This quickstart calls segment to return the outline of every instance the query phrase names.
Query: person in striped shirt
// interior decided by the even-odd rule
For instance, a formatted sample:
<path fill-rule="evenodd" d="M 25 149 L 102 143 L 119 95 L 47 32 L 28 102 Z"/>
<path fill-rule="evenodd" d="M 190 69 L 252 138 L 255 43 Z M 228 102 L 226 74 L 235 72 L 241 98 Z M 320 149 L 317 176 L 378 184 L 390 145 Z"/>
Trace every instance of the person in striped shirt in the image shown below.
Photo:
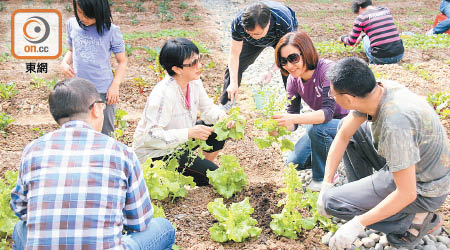
<path fill-rule="evenodd" d="M 358 15 L 354 22 L 352 34 L 340 36 L 338 40 L 346 45 L 357 46 L 362 39 L 364 50 L 371 64 L 391 64 L 399 62 L 403 58 L 404 52 L 403 42 L 399 36 L 398 31 L 394 23 L 391 11 L 387 8 L 382 6 L 378 7 L 373 6 L 371 0 L 353 0 L 352 7 L 353 12 Z M 363 31 L 366 35 L 360 35 Z"/>
<path fill-rule="evenodd" d="M 167 219 L 153 217 L 154 210 L 137 156 L 129 147 L 101 133 L 104 117 L 105 102 L 100 96 L 93 84 L 83 78 L 71 78 L 56 84 L 49 97 L 50 112 L 57 123 L 61 125 L 60 129 L 50 132 L 27 145 L 22 154 L 17 183 L 11 194 L 10 207 L 20 219 L 13 230 L 14 249 L 161 249 L 170 250 L 175 238 L 175 230 Z M 123 229 L 128 233 L 123 236 Z"/>

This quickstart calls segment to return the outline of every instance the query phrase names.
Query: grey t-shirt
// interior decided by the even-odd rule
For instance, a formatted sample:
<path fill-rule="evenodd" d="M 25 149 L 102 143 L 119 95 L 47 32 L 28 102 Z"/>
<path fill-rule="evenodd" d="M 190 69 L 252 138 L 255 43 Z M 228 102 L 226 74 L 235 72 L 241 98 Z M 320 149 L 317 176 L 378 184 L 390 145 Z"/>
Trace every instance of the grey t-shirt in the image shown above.
<path fill-rule="evenodd" d="M 385 157 L 390 172 L 396 172 L 415 164 L 416 168 L 417 191 L 420 195 L 428 197 L 435 197 L 444 195 L 450 193 L 450 155 L 448 138 L 439 118 L 431 106 L 422 98 L 413 93 L 403 86 L 393 81 L 384 81 L 381 83 L 385 90 L 383 96 L 379 104 L 377 112 L 372 121 L 371 127 L 374 145 L 380 155 Z M 353 111 L 357 116 L 366 115 L 357 111 Z"/>

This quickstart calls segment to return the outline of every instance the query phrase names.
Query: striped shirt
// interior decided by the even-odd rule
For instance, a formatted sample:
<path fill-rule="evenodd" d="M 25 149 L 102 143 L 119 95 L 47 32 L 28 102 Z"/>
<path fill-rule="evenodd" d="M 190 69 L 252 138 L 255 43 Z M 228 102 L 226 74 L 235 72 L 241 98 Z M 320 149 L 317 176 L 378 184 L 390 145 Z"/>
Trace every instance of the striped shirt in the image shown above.
<path fill-rule="evenodd" d="M 291 9 L 285 5 L 281 3 L 273 1 L 264 1 L 263 3 L 267 5 L 270 9 L 271 14 L 269 28 L 268 32 L 266 36 L 260 39 L 256 40 L 251 37 L 245 30 L 242 25 L 241 21 L 243 10 L 236 16 L 232 23 L 231 27 L 232 39 L 236 41 L 245 41 L 255 46 L 262 47 L 275 47 L 281 37 L 288 33 L 296 30 L 298 25 L 297 20 L 295 16 L 295 12 Z"/>
<path fill-rule="evenodd" d="M 381 58 L 387 58 L 396 56 L 404 53 L 404 49 L 402 41 L 399 36 L 398 31 L 394 23 L 391 11 L 385 7 L 375 7 L 375 9 L 369 9 L 357 17 L 354 23 L 352 33 L 343 39 L 343 42 L 348 45 L 354 45 L 361 32 L 363 32 L 369 37 L 371 49 L 371 53 L 374 57 Z"/>
<path fill-rule="evenodd" d="M 11 194 L 11 207 L 17 216 L 27 224 L 27 249 L 122 249 L 127 247 L 121 242 L 122 230 L 133 231 L 141 231 L 145 230 L 153 215 L 153 209 L 140 165 L 134 152 L 127 146 L 115 140 L 92 129 L 87 123 L 80 121 L 71 121 L 64 124 L 61 129 L 47 134 L 30 143 L 23 151 L 17 184 Z"/>

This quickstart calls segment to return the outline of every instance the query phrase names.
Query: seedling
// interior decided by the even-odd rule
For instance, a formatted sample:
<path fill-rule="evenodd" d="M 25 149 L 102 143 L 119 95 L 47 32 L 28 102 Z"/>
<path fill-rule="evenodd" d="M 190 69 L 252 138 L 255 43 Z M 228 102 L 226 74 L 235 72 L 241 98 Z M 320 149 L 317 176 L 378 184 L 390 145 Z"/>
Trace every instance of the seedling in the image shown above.
<path fill-rule="evenodd" d="M 444 119 L 450 116 L 450 91 L 445 91 L 447 92 L 440 92 L 433 94 L 431 94 L 431 93 L 427 95 L 427 99 L 428 103 L 430 103 L 438 115 L 443 119 Z"/>
<path fill-rule="evenodd" d="M 178 197 L 184 197 L 187 195 L 187 191 L 186 187 L 195 187 L 195 183 L 192 176 L 185 176 L 181 173 L 177 171 L 178 165 L 177 159 L 172 159 L 167 163 L 163 161 L 157 161 L 153 162 L 150 157 L 148 160 L 142 165 L 144 176 L 150 195 L 151 199 L 163 200 L 167 198 L 171 198 L 173 202 L 173 200 Z"/>
<path fill-rule="evenodd" d="M 152 70 L 155 74 L 158 79 L 160 80 L 164 79 L 165 76 L 165 72 L 164 68 L 160 65 L 159 60 L 158 58 L 157 58 L 154 63 L 154 65 L 149 65 L 148 68 Z"/>
<path fill-rule="evenodd" d="M 46 134 L 46 131 L 42 129 L 38 128 L 33 128 L 31 129 L 30 130 L 30 131 L 34 131 L 39 133 L 39 136 L 42 136 Z"/>
<path fill-rule="evenodd" d="M 231 240 L 237 242 L 241 242 L 246 238 L 259 236 L 261 232 L 261 228 L 256 227 L 257 221 L 250 216 L 254 210 L 252 206 L 250 205 L 248 196 L 244 200 L 238 203 L 233 203 L 227 208 L 223 202 L 223 198 L 216 198 L 213 202 L 209 202 L 207 206 L 209 211 L 218 222 L 209 228 L 211 239 L 218 242 L 225 242 Z"/>
<path fill-rule="evenodd" d="M 186 21 L 190 21 L 197 20 L 197 21 L 201 19 L 200 16 L 196 15 L 195 14 L 195 10 L 197 9 L 193 8 L 188 8 L 190 9 L 186 11 L 183 16 L 184 16 L 184 20 Z"/>
<path fill-rule="evenodd" d="M 0 132 L 4 137 L 6 136 L 6 132 L 5 130 L 8 125 L 14 121 L 16 120 L 12 118 L 11 115 L 6 115 L 6 113 L 0 113 Z"/>
<path fill-rule="evenodd" d="M 181 2 L 179 6 L 180 9 L 187 9 L 189 6 L 187 2 Z"/>
<path fill-rule="evenodd" d="M 128 122 L 125 120 L 123 120 L 123 117 L 127 115 L 128 113 L 121 109 L 117 109 L 115 113 L 115 119 L 114 126 L 115 128 L 111 136 L 117 140 L 120 140 L 123 136 L 124 131 L 129 127 Z"/>
<path fill-rule="evenodd" d="M 213 127 L 214 131 L 217 135 L 216 139 L 219 141 L 222 141 L 228 138 L 239 140 L 243 138 L 245 126 L 246 121 L 244 117 L 240 115 L 240 109 L 239 107 L 235 107 L 230 110 L 230 115 L 225 119 L 216 123 Z M 232 121 L 234 121 L 235 125 L 231 128 L 227 128 L 227 124 Z"/>
<path fill-rule="evenodd" d="M 270 224 L 271 229 L 277 234 L 293 239 L 297 239 L 297 235 L 303 230 L 310 230 L 314 228 L 317 222 L 319 222 L 322 228 L 333 232 L 337 230 L 337 228 L 330 219 L 318 214 L 316 205 L 318 196 L 318 193 L 314 193 L 310 191 L 304 192 L 302 188 L 302 183 L 299 178 L 294 164 L 290 163 L 283 174 L 285 187 L 278 190 L 278 193 L 284 193 L 285 197 L 277 203 L 278 207 L 284 206 L 280 214 L 272 214 L 273 219 Z M 312 215 L 313 216 L 305 219 L 299 211 L 304 208 L 309 208 Z"/>
<path fill-rule="evenodd" d="M 207 175 L 209 182 L 215 189 L 219 194 L 226 198 L 229 198 L 236 193 L 242 191 L 244 187 L 248 186 L 248 175 L 244 172 L 244 168 L 240 166 L 238 159 L 232 155 L 223 155 L 220 157 L 221 167 L 214 171 L 207 170 Z"/>
<path fill-rule="evenodd" d="M 11 190 L 16 187 L 18 175 L 18 171 L 7 170 L 5 174 L 3 179 L 0 179 L 0 233 L 2 237 L 6 237 L 10 238 L 13 231 L 15 225 L 19 219 L 10 208 Z M 4 245 L 6 240 L 2 239 L 0 245 Z M 9 243 L 6 248 L 1 249 L 10 249 Z"/>
<path fill-rule="evenodd" d="M 139 76 L 141 77 L 137 77 L 133 78 L 133 84 L 139 88 L 139 93 L 142 94 L 143 94 L 144 90 L 148 85 L 150 81 L 149 79 L 145 79 L 143 75 Z"/>
<path fill-rule="evenodd" d="M 16 83 L 14 82 L 11 82 L 7 83 L 0 83 L 0 97 L 4 100 L 8 100 L 18 94 L 18 90 L 16 88 Z"/>
<path fill-rule="evenodd" d="M 404 63 L 406 64 L 401 65 L 408 70 L 416 73 L 420 76 L 426 80 L 432 80 L 433 78 L 433 77 L 430 72 L 427 71 L 421 68 L 420 65 L 414 64 L 408 64 Z"/>
<path fill-rule="evenodd" d="M 0 2 L 0 12 L 4 12 L 2 11 L 6 10 L 6 7 L 4 2 Z"/>
<path fill-rule="evenodd" d="M 146 10 L 143 6 L 142 7 L 143 3 L 139 1 L 140 2 L 136 2 L 133 6 L 135 9 L 136 7 L 137 12 L 144 12 Z"/>
<path fill-rule="evenodd" d="M 159 3 L 159 8 L 158 6 L 159 13 L 158 15 L 161 21 L 161 22 L 165 22 L 170 21 L 174 19 L 174 17 L 169 10 L 170 6 L 169 5 L 169 0 L 161 0 Z"/>

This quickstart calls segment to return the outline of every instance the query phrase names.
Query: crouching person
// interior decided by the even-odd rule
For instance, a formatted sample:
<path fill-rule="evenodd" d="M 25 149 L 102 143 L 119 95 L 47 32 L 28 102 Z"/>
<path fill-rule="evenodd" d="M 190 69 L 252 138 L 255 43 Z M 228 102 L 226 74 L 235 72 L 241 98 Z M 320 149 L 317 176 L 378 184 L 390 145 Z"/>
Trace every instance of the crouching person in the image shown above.
<path fill-rule="evenodd" d="M 11 194 L 11 208 L 20 219 L 13 231 L 14 249 L 170 249 L 175 240 L 175 231 L 168 220 L 160 218 L 153 218 L 153 209 L 140 165 L 136 155 L 129 147 L 101 133 L 105 104 L 92 83 L 80 78 L 71 78 L 56 84 L 49 97 L 50 112 L 57 123 L 61 125 L 60 129 L 46 134 L 27 145 L 22 155 L 17 183 Z M 122 235 L 123 230 L 127 231 L 127 235 Z"/>
<path fill-rule="evenodd" d="M 349 248 L 357 236 L 366 227 L 386 233 L 389 242 L 393 247 L 412 249 L 417 245 L 423 236 L 436 230 L 441 226 L 441 220 L 438 214 L 434 213 L 445 201 L 450 189 L 450 158 L 448 138 L 438 116 L 426 101 L 399 84 L 391 81 L 376 82 L 374 75 L 365 62 L 356 58 L 346 58 L 339 61 L 327 74 L 331 84 L 330 92 L 338 104 L 347 109 L 354 110 L 344 119 L 332 144 L 327 158 L 324 181 L 318 200 L 318 209 L 322 215 L 328 214 L 348 221 L 336 233 L 330 241 L 330 247 Z M 349 183 L 332 189 L 332 179 L 343 156 Z"/>

